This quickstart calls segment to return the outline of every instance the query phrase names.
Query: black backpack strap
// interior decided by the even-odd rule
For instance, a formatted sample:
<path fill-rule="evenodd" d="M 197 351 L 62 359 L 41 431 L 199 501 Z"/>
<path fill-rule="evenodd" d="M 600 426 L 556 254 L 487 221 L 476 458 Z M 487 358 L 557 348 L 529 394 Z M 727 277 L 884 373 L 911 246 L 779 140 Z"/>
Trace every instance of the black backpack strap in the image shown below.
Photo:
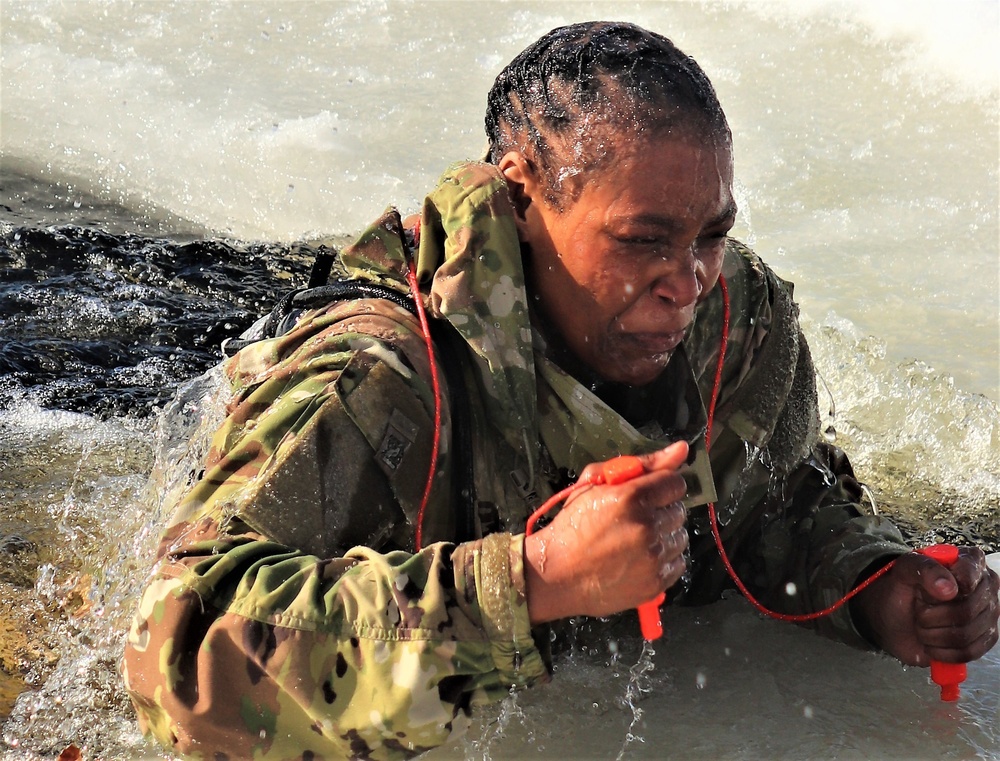
<path fill-rule="evenodd" d="M 476 495 L 473 461 L 473 437 L 470 402 L 463 375 L 460 337 L 452 325 L 443 320 L 433 319 L 430 323 L 432 341 L 438 352 L 448 388 L 452 425 L 452 448 L 454 499 L 456 507 L 456 538 L 458 542 L 475 540 L 477 536 L 475 516 L 478 502 Z"/>
<path fill-rule="evenodd" d="M 266 317 L 261 318 L 237 338 L 228 339 L 222 343 L 223 354 L 230 358 L 247 346 L 258 341 L 277 337 L 291 330 L 301 313 L 338 301 L 366 298 L 383 299 L 391 301 L 416 316 L 416 308 L 411 298 L 397 290 L 374 283 L 351 280 L 337 280 L 330 284 L 293 290 L 281 298 Z"/>
<path fill-rule="evenodd" d="M 324 285 L 328 283 L 333 264 L 336 259 L 336 252 L 332 253 L 323 246 L 321 246 L 315 257 L 307 288 L 314 288 Z"/>

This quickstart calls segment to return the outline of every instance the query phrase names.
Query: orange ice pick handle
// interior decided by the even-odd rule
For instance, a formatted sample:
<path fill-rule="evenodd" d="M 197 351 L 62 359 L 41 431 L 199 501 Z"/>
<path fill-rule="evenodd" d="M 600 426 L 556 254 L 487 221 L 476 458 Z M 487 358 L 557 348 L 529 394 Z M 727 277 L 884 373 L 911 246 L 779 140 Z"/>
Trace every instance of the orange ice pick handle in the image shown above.
<path fill-rule="evenodd" d="M 941 701 L 957 701 L 960 695 L 960 685 L 967 677 L 967 663 L 951 663 L 931 660 L 931 680 L 941 688 Z M 959 553 L 957 546 L 947 544 L 939 544 L 916 550 L 921 554 L 932 558 L 946 567 L 950 567 L 958 561 Z"/>
<path fill-rule="evenodd" d="M 602 463 L 595 476 L 588 479 L 588 483 L 597 484 L 607 484 L 611 485 L 620 484 L 642 475 L 646 471 L 639 457 L 628 455 L 622 455 L 609 460 Z"/>
<path fill-rule="evenodd" d="M 634 456 L 625 455 L 614 458 L 603 463 L 597 474 L 590 482 L 596 484 L 600 483 L 612 485 L 623 483 L 644 473 L 645 469 L 640 459 Z M 661 592 L 656 598 L 638 606 L 637 610 L 642 634 L 647 641 L 652 641 L 662 637 L 663 629 L 659 608 L 665 599 L 665 593 Z"/>

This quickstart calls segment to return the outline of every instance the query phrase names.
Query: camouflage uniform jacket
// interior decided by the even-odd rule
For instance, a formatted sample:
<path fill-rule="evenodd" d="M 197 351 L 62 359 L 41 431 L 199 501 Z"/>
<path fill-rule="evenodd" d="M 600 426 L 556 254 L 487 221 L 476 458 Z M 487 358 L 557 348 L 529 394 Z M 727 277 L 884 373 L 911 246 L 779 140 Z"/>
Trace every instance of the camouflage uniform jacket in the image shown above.
<path fill-rule="evenodd" d="M 843 456 L 819 443 L 813 370 L 788 287 L 743 246 L 731 241 L 723 264 L 733 312 L 709 464 L 703 438 L 705 409 L 720 345 L 722 305 L 718 287 L 700 306 L 690 334 L 646 397 L 579 382 L 549 360 L 531 323 L 517 236 L 505 183 L 493 166 L 463 163 L 452 168 L 424 202 L 415 261 L 427 310 L 447 328 L 451 362 L 457 362 L 471 436 L 456 441 L 453 387 L 444 391 L 436 474 L 423 524 L 424 548 L 414 551 L 415 523 L 430 464 L 434 411 L 428 354 L 418 322 L 409 311 L 383 298 L 340 301 L 305 312 L 284 334 L 249 345 L 222 366 L 229 383 L 226 411 L 203 464 L 177 502 L 127 642 L 123 672 L 143 729 L 176 752 L 208 758 L 406 758 L 440 744 L 467 724 L 470 706 L 549 679 L 546 635 L 531 631 L 521 561 L 526 516 L 587 463 L 630 452 L 648 451 L 684 436 L 697 452 L 688 480 L 693 574 L 681 602 L 715 600 L 727 583 L 708 534 L 704 503 L 717 497 L 724 536 L 738 570 L 767 603 L 787 612 L 817 609 L 843 594 L 874 561 L 906 551 L 894 528 L 859 510 L 860 491 Z M 407 235 L 391 209 L 340 256 L 340 274 L 406 292 Z M 865 646 L 844 609 L 818 625 L 825 633 Z M 468 472 L 456 477 L 457 449 L 468 445 Z"/>

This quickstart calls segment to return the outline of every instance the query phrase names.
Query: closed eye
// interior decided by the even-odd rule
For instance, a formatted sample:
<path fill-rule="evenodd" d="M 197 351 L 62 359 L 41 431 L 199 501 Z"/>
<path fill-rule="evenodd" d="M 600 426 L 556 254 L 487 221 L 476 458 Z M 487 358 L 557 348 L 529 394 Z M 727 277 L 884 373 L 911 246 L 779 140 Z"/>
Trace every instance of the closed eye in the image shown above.
<path fill-rule="evenodd" d="M 716 242 L 724 240 L 728 237 L 728 230 L 708 234 L 699 237 L 699 241 L 710 242 Z"/>

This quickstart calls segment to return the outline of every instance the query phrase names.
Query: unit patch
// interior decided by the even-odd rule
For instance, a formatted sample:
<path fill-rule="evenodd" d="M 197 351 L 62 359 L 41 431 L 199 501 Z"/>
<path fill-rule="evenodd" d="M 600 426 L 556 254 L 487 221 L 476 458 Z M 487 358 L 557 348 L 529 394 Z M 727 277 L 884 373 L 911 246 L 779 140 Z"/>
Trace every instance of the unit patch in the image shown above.
<path fill-rule="evenodd" d="M 396 471 L 407 451 L 416 438 L 418 430 L 417 426 L 405 415 L 399 409 L 393 409 L 389 419 L 385 434 L 381 442 L 377 456 L 378 461 L 390 472 Z"/>

